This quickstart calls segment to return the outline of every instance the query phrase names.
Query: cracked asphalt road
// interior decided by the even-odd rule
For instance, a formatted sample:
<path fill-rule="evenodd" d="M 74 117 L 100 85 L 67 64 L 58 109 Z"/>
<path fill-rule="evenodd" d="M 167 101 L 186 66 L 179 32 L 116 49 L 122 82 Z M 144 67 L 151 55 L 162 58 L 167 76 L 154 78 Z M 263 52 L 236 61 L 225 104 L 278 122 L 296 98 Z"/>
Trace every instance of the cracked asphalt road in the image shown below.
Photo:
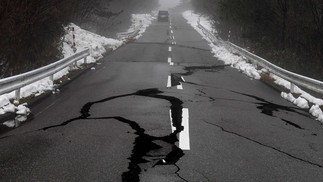
<path fill-rule="evenodd" d="M 96 69 L 87 71 L 77 79 L 62 88 L 60 94 L 51 95 L 32 108 L 33 119 L 14 130 L 0 134 L 0 181 L 145 181 L 149 182 L 170 181 L 314 181 L 323 181 L 323 133 L 322 126 L 305 112 L 281 98 L 279 93 L 257 80 L 253 80 L 213 57 L 207 42 L 191 27 L 187 24 L 181 14 L 171 14 L 174 40 L 169 38 L 169 22 L 154 22 L 139 40 L 124 46 L 102 59 Z M 189 126 L 190 150 L 182 150 L 179 146 L 179 134 L 184 130 L 182 114 L 182 108 L 189 108 Z M 168 75 L 172 83 L 170 88 L 166 88 Z M 173 67 L 167 61 L 169 57 L 173 61 Z M 178 89 L 177 84 L 182 84 L 183 89 Z"/>

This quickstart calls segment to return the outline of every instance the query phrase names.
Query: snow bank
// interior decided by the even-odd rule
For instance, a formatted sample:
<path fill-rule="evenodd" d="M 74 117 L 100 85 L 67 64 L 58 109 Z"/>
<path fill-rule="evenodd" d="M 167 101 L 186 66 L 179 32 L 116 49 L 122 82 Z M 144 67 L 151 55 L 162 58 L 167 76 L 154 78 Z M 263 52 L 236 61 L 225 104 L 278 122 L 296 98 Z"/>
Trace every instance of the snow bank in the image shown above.
<path fill-rule="evenodd" d="M 216 40 L 212 40 L 207 36 L 204 33 L 198 26 L 198 22 L 213 35 L 217 35 L 217 31 L 212 26 L 213 22 L 207 17 L 196 14 L 192 11 L 187 11 L 183 13 L 183 16 L 187 21 L 195 30 L 201 34 L 204 39 L 208 41 L 213 53 L 215 57 L 222 61 L 226 64 L 230 64 L 230 66 L 239 70 L 250 77 L 255 79 L 259 79 L 261 78 L 260 74 L 263 72 L 266 72 L 266 70 L 257 70 L 252 64 L 248 63 L 247 59 L 243 56 L 235 54 L 232 50 L 227 49 L 225 43 L 221 40 L 215 36 L 214 39 Z M 323 100 L 314 97 L 299 88 L 295 86 L 294 92 L 301 95 L 299 98 L 294 98 L 293 94 L 281 93 L 282 97 L 296 105 L 301 108 L 305 109 L 309 109 L 309 102 L 316 105 L 316 107 L 312 107 L 310 111 L 313 116 L 317 117 L 317 120 L 323 122 L 323 116 L 322 112 L 318 106 L 323 106 Z M 274 80 L 275 84 L 282 86 L 288 89 L 291 87 L 291 83 L 271 73 L 270 76 Z"/>
<path fill-rule="evenodd" d="M 123 44 L 120 40 L 109 39 L 92 33 L 82 29 L 74 24 L 69 25 L 73 26 L 75 30 L 75 34 L 76 50 L 79 51 L 83 50 L 88 47 L 92 48 L 91 49 L 91 56 L 88 57 L 87 62 L 94 62 L 99 59 L 102 58 L 102 54 L 106 53 L 106 48 L 115 49 Z M 25 115 L 30 112 L 26 105 L 22 105 L 16 106 L 9 101 L 15 99 L 15 91 L 10 93 L 6 94 L 0 96 L 0 115 L 7 113 L 15 113 L 19 115 Z M 31 95 L 37 96 L 47 91 L 53 90 L 54 88 L 53 82 L 48 78 L 45 78 L 41 80 L 24 87 L 21 90 L 21 97 L 27 97 Z M 72 43 L 72 35 L 69 33 L 62 38 L 64 39 L 62 48 L 64 57 L 70 56 L 74 54 L 73 48 L 71 47 Z M 69 66 L 54 75 L 54 80 L 59 79 L 65 75 L 69 73 Z M 84 61 L 80 60 L 79 63 Z"/>
<path fill-rule="evenodd" d="M 156 17 L 149 14 L 133 14 L 132 17 L 132 25 L 128 31 L 129 32 L 135 31 L 139 26 L 140 28 L 138 35 L 134 38 L 137 39 L 142 36 L 142 35 L 146 30 L 147 27 L 149 27 L 153 20 L 157 18 Z"/>
<path fill-rule="evenodd" d="M 204 26 L 207 30 L 213 34 L 217 34 L 217 31 L 213 29 L 212 24 L 213 24 L 211 20 L 210 20 L 206 17 L 196 14 L 191 11 L 185 11 L 183 14 L 184 17 L 191 26 L 198 32 L 202 35 L 204 39 L 208 41 L 211 48 L 212 48 L 212 52 L 216 58 L 222 61 L 226 64 L 230 64 L 233 68 L 235 68 L 239 70 L 250 77 L 255 79 L 259 79 L 261 78 L 260 73 L 252 64 L 246 62 L 248 61 L 242 56 L 237 55 L 233 53 L 225 47 L 226 46 L 220 42 L 223 42 L 219 39 L 216 40 L 219 43 L 215 44 L 213 42 L 214 40 L 212 40 L 204 34 L 202 30 L 198 27 L 198 21 L 200 21 L 200 24 Z"/>
<path fill-rule="evenodd" d="M 72 23 L 66 28 L 67 35 L 64 38 L 63 51 L 64 57 L 67 57 L 72 55 L 75 53 L 72 47 L 73 43 L 73 32 L 68 29 L 72 27 L 74 28 L 75 40 L 75 47 L 77 51 L 80 51 L 90 47 L 91 50 L 91 55 L 88 59 L 88 62 L 91 63 L 96 62 L 96 60 L 101 59 L 103 54 L 108 50 L 105 49 L 110 48 L 114 50 L 123 44 L 123 42 L 118 40 L 104 37 L 93 33 L 82 29 L 78 26 Z"/>
<path fill-rule="evenodd" d="M 288 94 L 284 92 L 282 92 L 281 95 L 283 98 L 291 102 L 294 102 L 296 100 L 292 94 L 290 93 Z"/>
<path fill-rule="evenodd" d="M 305 109 L 309 109 L 309 105 L 307 100 L 301 97 L 300 97 L 296 99 L 295 99 L 293 103 L 294 104 L 301 108 Z"/>
<path fill-rule="evenodd" d="M 126 42 L 123 41 L 104 37 L 82 29 L 78 26 L 72 23 L 67 27 L 65 28 L 66 32 L 66 36 L 62 37 L 63 43 L 62 52 L 64 57 L 68 57 L 72 55 L 76 52 L 81 51 L 87 48 L 90 48 L 91 54 L 87 59 L 87 63 L 93 63 L 102 58 L 104 53 L 106 53 L 108 49 L 112 50 L 116 49 Z M 15 92 L 11 92 L 11 93 L 0 95 L 0 115 L 7 113 L 15 113 L 19 115 L 27 115 L 30 111 L 26 106 L 26 104 L 16 106 L 12 103 L 15 97 Z M 54 88 L 53 82 L 48 78 L 38 81 L 27 86 L 21 89 L 21 97 L 27 97 L 33 95 L 37 96 L 47 91 L 53 90 Z M 147 27 L 151 24 L 154 17 L 148 14 L 138 14 L 136 15 L 132 15 L 132 25 L 130 29 L 134 30 L 135 27 L 141 26 L 139 34 L 136 38 L 139 38 L 145 31 Z M 54 79 L 56 80 L 61 78 L 69 73 L 69 66 L 54 75 Z M 74 27 L 75 41 L 75 47 L 73 47 L 73 34 L 70 27 Z M 77 64 L 78 66 L 82 64 L 84 60 L 80 60 Z M 6 123 L 11 126 L 13 123 Z"/>
<path fill-rule="evenodd" d="M 323 113 L 319 106 L 317 105 L 315 105 L 311 107 L 310 112 L 313 116 L 317 118 L 317 120 L 323 123 Z"/>
<path fill-rule="evenodd" d="M 301 95 L 301 97 L 314 104 L 317 105 L 323 106 L 323 100 L 318 98 L 316 98 L 299 88 L 300 87 L 295 86 L 294 88 L 294 92 Z M 274 82 L 278 85 L 285 87 L 286 89 L 290 89 L 291 85 L 292 84 L 288 81 L 273 74 L 270 74 L 270 77 L 275 80 Z"/>
<path fill-rule="evenodd" d="M 9 99 L 6 95 L 2 95 L 1 97 L 0 95 L 0 115 L 7 113 L 14 113 L 18 115 L 28 115 L 30 112 L 29 108 L 25 107 L 28 105 L 26 103 L 16 106 L 12 103 L 11 103 Z"/>

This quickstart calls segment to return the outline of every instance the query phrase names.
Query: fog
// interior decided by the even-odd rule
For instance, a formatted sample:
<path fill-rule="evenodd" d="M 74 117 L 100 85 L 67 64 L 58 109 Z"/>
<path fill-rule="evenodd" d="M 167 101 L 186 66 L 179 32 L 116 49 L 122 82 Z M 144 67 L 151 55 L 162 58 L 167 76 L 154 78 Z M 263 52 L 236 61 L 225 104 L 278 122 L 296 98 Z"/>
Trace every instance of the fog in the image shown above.
<path fill-rule="evenodd" d="M 158 8 L 165 10 L 167 10 L 175 7 L 181 3 L 181 0 L 159 0 L 160 7 Z"/>

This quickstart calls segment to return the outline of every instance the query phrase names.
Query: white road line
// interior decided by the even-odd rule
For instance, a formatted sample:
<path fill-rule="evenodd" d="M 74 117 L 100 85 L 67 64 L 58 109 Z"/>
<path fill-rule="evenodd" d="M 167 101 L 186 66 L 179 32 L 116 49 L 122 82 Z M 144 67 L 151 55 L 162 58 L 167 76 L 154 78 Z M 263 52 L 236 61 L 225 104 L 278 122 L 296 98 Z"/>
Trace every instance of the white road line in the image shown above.
<path fill-rule="evenodd" d="M 172 35 L 174 33 L 172 29 L 171 32 Z"/>
<path fill-rule="evenodd" d="M 175 64 L 172 62 L 170 62 L 169 65 L 172 66 Z"/>
<path fill-rule="evenodd" d="M 181 76 L 181 79 L 185 82 L 186 82 L 183 76 Z"/>
<path fill-rule="evenodd" d="M 172 47 L 169 47 L 169 52 L 172 52 Z"/>
<path fill-rule="evenodd" d="M 179 90 L 183 90 L 183 87 L 181 82 L 180 85 L 177 85 L 177 89 Z"/>
<path fill-rule="evenodd" d="M 179 133 L 179 148 L 181 148 L 183 150 L 190 150 L 190 143 L 189 126 L 189 109 L 187 108 L 183 108 L 182 111 L 182 122 L 181 124 L 184 128 L 184 130 Z M 171 128 L 173 134 L 176 129 L 173 125 L 172 116 L 172 112 L 170 109 L 169 114 L 170 114 Z"/>
<path fill-rule="evenodd" d="M 184 128 L 184 130 L 180 132 L 179 139 L 179 148 L 181 148 L 183 150 L 190 150 L 190 143 L 189 126 L 189 112 L 188 108 L 183 108 L 182 117 L 182 125 Z"/>
<path fill-rule="evenodd" d="M 169 28 L 172 29 L 172 26 L 170 24 Z"/>
<path fill-rule="evenodd" d="M 171 63 L 172 61 L 172 59 L 170 58 L 168 58 L 168 63 Z"/>
<path fill-rule="evenodd" d="M 171 76 L 168 76 L 167 86 L 168 88 L 171 87 Z"/>

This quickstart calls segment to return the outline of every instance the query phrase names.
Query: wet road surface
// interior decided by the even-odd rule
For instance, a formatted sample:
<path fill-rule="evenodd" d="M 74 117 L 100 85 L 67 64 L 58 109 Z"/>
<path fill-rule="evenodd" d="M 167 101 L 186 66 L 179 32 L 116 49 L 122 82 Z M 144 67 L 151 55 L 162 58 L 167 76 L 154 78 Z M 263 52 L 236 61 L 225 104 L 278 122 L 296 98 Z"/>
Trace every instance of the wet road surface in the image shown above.
<path fill-rule="evenodd" d="M 281 98 L 279 93 L 257 80 L 253 80 L 213 57 L 207 42 L 187 23 L 181 15 L 173 13 L 170 22 L 154 22 L 140 39 L 124 46 L 102 59 L 95 69 L 87 71 L 77 79 L 62 88 L 60 93 L 52 95 L 32 108 L 33 116 L 31 120 L 15 130 L 0 134 L 0 181 L 148 181 L 282 181 L 323 181 L 323 133 L 322 126 L 310 117 L 307 111 L 302 110 Z"/>

